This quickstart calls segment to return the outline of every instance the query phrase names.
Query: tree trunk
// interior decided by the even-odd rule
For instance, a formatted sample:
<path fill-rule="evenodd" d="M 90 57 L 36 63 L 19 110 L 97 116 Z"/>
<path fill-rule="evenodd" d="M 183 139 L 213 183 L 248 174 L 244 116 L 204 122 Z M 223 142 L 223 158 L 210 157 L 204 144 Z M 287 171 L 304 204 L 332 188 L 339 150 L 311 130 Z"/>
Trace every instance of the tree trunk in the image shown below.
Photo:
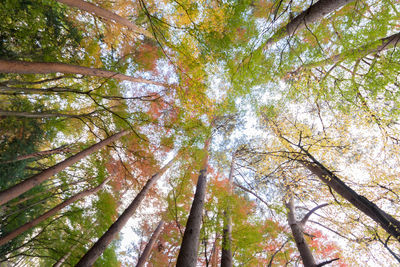
<path fill-rule="evenodd" d="M 201 222 L 205 196 L 207 179 L 206 178 L 207 173 L 208 157 L 208 150 L 210 141 L 210 137 L 205 144 L 204 150 L 206 154 L 203 160 L 202 170 L 201 168 L 198 178 L 195 195 L 192 204 L 189 216 L 186 225 L 180 250 L 178 257 L 176 267 L 195 267 L 197 262 L 200 231 Z"/>
<path fill-rule="evenodd" d="M 28 230 L 34 227 L 45 220 L 49 218 L 57 213 L 65 207 L 80 199 L 97 192 L 111 179 L 107 177 L 101 184 L 94 188 L 81 192 L 57 205 L 57 206 L 46 212 L 37 218 L 19 227 L 11 232 L 0 238 L 0 246 L 1 246 Z"/>
<path fill-rule="evenodd" d="M 392 217 L 366 198 L 360 195 L 348 186 L 334 174 L 326 168 L 319 162 L 309 153 L 303 149 L 302 150 L 312 162 L 301 160 L 298 161 L 337 193 L 352 204 L 354 206 L 381 226 L 388 234 L 393 236 L 400 242 L 400 221 Z"/>
<path fill-rule="evenodd" d="M 130 131 L 124 130 L 105 139 L 78 153 L 59 163 L 28 179 L 5 190 L 0 192 L 0 205 L 2 205 L 24 193 L 31 189 L 35 186 L 40 184 L 54 175 L 77 162 L 90 154 L 95 152 L 117 140 L 121 137 L 128 134 Z"/>
<path fill-rule="evenodd" d="M 67 64 L 63 63 L 49 62 L 38 62 L 16 61 L 0 60 L 0 73 L 7 73 L 30 74 L 45 74 L 54 73 L 61 72 L 59 73 L 78 74 L 99 77 L 107 78 L 111 78 L 124 81 L 128 81 L 140 83 L 153 84 L 151 85 L 165 86 L 165 84 L 158 82 L 149 80 L 142 78 L 137 78 L 118 73 L 116 72 L 99 69 Z"/>
<path fill-rule="evenodd" d="M 144 250 L 137 263 L 136 267 L 143 267 L 147 261 L 150 254 L 154 246 L 154 245 L 160 234 L 163 226 L 164 225 L 164 221 L 162 219 L 153 233 Z"/>
<path fill-rule="evenodd" d="M 73 250 L 77 247 L 79 243 L 75 243 L 75 245 L 74 245 L 69 249 L 68 253 L 67 253 L 58 260 L 53 266 L 54 267 L 61 267 L 64 262 L 69 258 L 72 253 Z"/>
<path fill-rule="evenodd" d="M 227 203 L 227 207 L 225 211 L 224 212 L 224 223 L 222 239 L 222 246 L 221 263 L 221 267 L 232 267 L 232 253 L 231 249 L 232 235 L 232 225 L 231 208 L 230 203 Z M 229 191 L 229 195 L 232 195 L 233 178 L 235 155 L 236 154 L 233 154 L 230 168 L 228 189 Z"/>
<path fill-rule="evenodd" d="M 79 0 L 56 0 L 59 2 L 67 5 L 73 7 L 83 10 L 90 13 L 107 20 L 113 21 L 120 24 L 125 26 L 129 29 L 135 32 L 142 34 L 150 39 L 154 39 L 154 36 L 149 32 L 137 26 L 133 23 L 127 19 L 120 16 L 106 9 L 97 6 L 91 3 Z"/>
<path fill-rule="evenodd" d="M 306 64 L 300 67 L 296 70 L 290 73 L 295 75 L 300 74 L 300 72 L 304 70 L 309 69 L 320 67 L 330 64 L 335 64 L 340 62 L 350 57 L 354 57 L 354 55 L 357 55 L 357 59 L 360 59 L 370 54 L 377 53 L 395 47 L 400 41 L 400 32 L 395 34 L 388 37 L 383 38 L 376 41 L 360 47 L 344 52 L 340 54 L 334 55 L 324 60 L 317 62 Z"/>
<path fill-rule="evenodd" d="M 107 247 L 110 244 L 132 216 L 152 186 L 166 171 L 173 163 L 177 159 L 176 155 L 175 158 L 170 161 L 157 173 L 152 176 L 146 183 L 142 189 L 131 203 L 113 224 L 109 228 L 93 246 L 87 252 L 80 260 L 75 267 L 91 267 L 94 263 Z"/>
<path fill-rule="evenodd" d="M 294 36 L 295 32 L 301 30 L 310 24 L 316 21 L 322 19 L 326 15 L 355 0 L 320 0 L 298 15 L 288 23 L 284 26 L 277 30 L 275 34 L 266 41 L 262 47 L 265 49 L 267 49 L 272 45 L 287 36 Z"/>
<path fill-rule="evenodd" d="M 0 116 L 13 116 L 17 117 L 34 118 L 52 118 L 57 117 L 76 118 L 80 118 L 90 116 L 98 112 L 98 111 L 91 112 L 89 113 L 76 115 L 72 114 L 57 113 L 41 112 L 26 112 L 12 111 L 8 111 L 0 109 Z"/>
<path fill-rule="evenodd" d="M 360 195 L 348 186 L 339 178 L 313 157 L 309 152 L 299 145 L 295 145 L 283 136 L 276 124 L 272 121 L 271 125 L 274 132 L 282 141 L 285 147 L 291 152 L 299 153 L 291 146 L 293 145 L 300 149 L 303 154 L 302 156 L 294 159 L 309 170 L 320 179 L 320 180 L 331 188 L 342 197 L 351 203 L 355 207 L 381 226 L 387 233 L 395 238 L 400 242 L 400 221 L 385 212 L 372 202 L 363 196 Z"/>
<path fill-rule="evenodd" d="M 53 267 L 61 267 L 61 266 L 65 261 L 70 256 L 72 252 L 70 251 L 67 253 L 54 264 Z"/>
<path fill-rule="evenodd" d="M 218 243 L 218 239 L 219 237 L 217 232 L 215 238 L 215 239 L 213 243 L 213 246 L 210 258 L 210 266 L 213 267 L 217 267 L 218 265 L 219 251 L 219 247 L 217 243 Z"/>
<path fill-rule="evenodd" d="M 57 154 L 63 152 L 68 152 L 72 149 L 71 148 L 65 145 L 59 147 L 54 149 L 36 152 L 24 155 L 18 156 L 14 159 L 5 161 L 1 161 L 0 164 L 5 164 L 20 161 L 28 159 L 40 157 L 50 155 Z"/>
<path fill-rule="evenodd" d="M 297 247 L 300 253 L 300 255 L 302 259 L 303 265 L 306 267 L 315 267 L 317 266 L 315 260 L 309 247 L 304 237 L 303 228 L 301 224 L 296 220 L 295 215 L 295 210 L 293 198 L 291 195 L 288 203 L 285 203 L 286 206 L 288 210 L 287 217 L 288 223 L 290 227 Z"/>

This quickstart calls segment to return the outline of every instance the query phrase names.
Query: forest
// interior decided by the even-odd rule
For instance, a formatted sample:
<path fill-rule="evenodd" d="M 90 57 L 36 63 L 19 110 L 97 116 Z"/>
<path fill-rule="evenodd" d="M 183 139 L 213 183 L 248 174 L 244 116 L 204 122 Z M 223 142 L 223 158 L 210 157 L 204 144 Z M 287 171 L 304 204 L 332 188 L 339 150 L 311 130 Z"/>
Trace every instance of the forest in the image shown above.
<path fill-rule="evenodd" d="M 239 266 L 260 267 L 283 266 L 400 266 L 400 2 L 396 0 L 99 0 L 1 0 L 0 9 L 0 266 L 71 266 L 226 267 Z"/>

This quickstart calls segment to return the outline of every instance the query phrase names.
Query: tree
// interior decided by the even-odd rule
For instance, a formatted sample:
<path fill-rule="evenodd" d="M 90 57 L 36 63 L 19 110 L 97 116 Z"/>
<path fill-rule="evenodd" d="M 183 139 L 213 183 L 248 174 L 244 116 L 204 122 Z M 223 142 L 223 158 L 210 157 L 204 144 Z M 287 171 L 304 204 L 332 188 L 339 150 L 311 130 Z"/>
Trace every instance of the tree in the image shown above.
<path fill-rule="evenodd" d="M 4 245 L 9 241 L 16 237 L 20 234 L 32 228 L 54 215 L 58 212 L 72 203 L 85 197 L 89 195 L 97 193 L 110 179 L 109 177 L 96 187 L 84 191 L 79 193 L 68 199 L 59 204 L 55 207 L 43 214 L 37 218 L 21 226 L 9 233 L 4 236 L 0 237 L 0 245 Z"/>
<path fill-rule="evenodd" d="M 155 85 L 164 86 L 164 84 L 159 82 L 147 80 L 142 78 L 136 78 L 122 74 L 110 71 L 79 66 L 62 63 L 46 62 L 37 62 L 15 61 L 10 61 L 0 60 L 0 72 L 5 73 L 33 74 L 38 74 L 55 73 L 59 72 L 64 73 L 77 74 L 93 76 L 107 78 L 111 78 L 119 80 L 125 80 L 135 82 L 151 84 Z"/>
<path fill-rule="evenodd" d="M 147 181 L 145 185 L 131 203 L 113 224 L 109 228 L 101 237 L 86 253 L 79 261 L 76 266 L 91 266 L 104 251 L 120 231 L 130 218 L 135 212 L 138 207 L 143 200 L 150 189 L 156 182 L 168 169 L 173 163 L 176 158 L 171 160 L 155 174 Z"/>
<path fill-rule="evenodd" d="M 149 257 L 152 250 L 156 241 L 162 230 L 163 224 L 164 226 L 164 222 L 165 221 L 161 220 L 154 231 L 149 240 L 136 265 L 136 267 L 140 267 L 144 266 Z"/>
<path fill-rule="evenodd" d="M 231 209 L 228 205 L 228 207 L 226 211 L 224 211 L 224 224 L 222 242 L 221 267 L 231 267 L 233 263 L 232 256 L 231 246 L 232 238 L 232 223 L 231 214 Z M 233 178 L 235 154 L 233 154 L 232 159 L 229 175 L 229 178 L 228 178 L 230 190 L 232 193 L 233 179 Z"/>
<path fill-rule="evenodd" d="M 270 46 L 286 36 L 293 36 L 296 32 L 301 30 L 307 27 L 307 25 L 319 20 L 331 12 L 336 10 L 349 3 L 353 0 L 321 0 L 316 3 L 311 5 L 309 8 L 302 12 L 290 21 L 284 26 L 277 30 L 275 34 L 266 41 L 263 46 L 264 49 L 268 49 Z"/>
<path fill-rule="evenodd" d="M 117 22 L 127 27 L 131 30 L 138 33 L 142 34 L 147 37 L 153 39 L 153 35 L 149 32 L 137 26 L 127 19 L 120 16 L 108 10 L 99 7 L 91 3 L 85 1 L 77 0 L 57 0 L 57 1 L 62 3 L 88 12 L 105 19 Z"/>
<path fill-rule="evenodd" d="M 303 263 L 305 267 L 313 267 L 317 266 L 317 265 L 310 249 L 305 239 L 303 230 L 304 224 L 301 224 L 297 222 L 294 211 L 295 208 L 293 198 L 294 197 L 290 196 L 288 202 L 286 203 L 285 204 L 288 210 L 287 217 L 289 226 L 290 226 L 296 245 L 300 253 L 302 260 Z"/>
<path fill-rule="evenodd" d="M 400 258 L 399 234 L 400 184 L 397 178 L 400 159 L 399 94 L 399 2 L 394 0 L 370 1 L 333 0 L 307 1 L 274 0 L 184 1 L 156 0 L 87 2 L 83 0 L 5 0 L 0 2 L 0 192 L 0 202 L 7 197 L 0 209 L 0 235 L 5 237 L 14 230 L 48 214 L 90 188 L 94 188 L 108 177 L 113 178 L 104 190 L 81 201 L 74 202 L 0 247 L 0 261 L 17 266 L 35 265 L 106 266 L 134 265 L 160 218 L 165 222 L 155 244 L 149 242 L 143 258 L 154 244 L 147 266 L 233 266 L 298 266 L 322 266 L 330 263 L 342 267 L 357 264 L 365 266 L 396 265 Z M 128 129 L 129 137 L 88 152 L 93 144 L 119 130 Z M 158 183 L 154 183 L 164 171 L 158 164 L 178 149 L 186 152 Z M 122 214 L 118 215 L 129 196 L 134 200 Z M 132 233 L 117 240 L 118 232 L 127 230 Z M 59 151 L 65 144 L 74 144 L 72 150 Z M 133 224 L 121 230 L 134 213 Z M 330 203 L 317 211 L 319 203 Z M 127 243 L 126 236 L 135 237 Z"/>
<path fill-rule="evenodd" d="M 117 140 L 121 137 L 128 134 L 130 132 L 125 130 L 115 134 L 95 144 L 71 157 L 53 166 L 38 174 L 33 176 L 26 180 L 7 189 L 0 192 L 0 205 L 4 204 L 16 197 L 38 185 L 55 174 L 77 162 L 88 155 L 108 145 Z"/>
<path fill-rule="evenodd" d="M 202 216 L 205 195 L 206 191 L 207 176 L 208 156 L 208 152 L 210 141 L 210 138 L 205 141 L 204 150 L 205 154 L 203 159 L 202 168 L 198 177 L 195 194 L 186 225 L 177 261 L 177 266 L 195 266 L 197 261 L 198 253 L 198 246 L 200 235 L 200 231 Z"/>

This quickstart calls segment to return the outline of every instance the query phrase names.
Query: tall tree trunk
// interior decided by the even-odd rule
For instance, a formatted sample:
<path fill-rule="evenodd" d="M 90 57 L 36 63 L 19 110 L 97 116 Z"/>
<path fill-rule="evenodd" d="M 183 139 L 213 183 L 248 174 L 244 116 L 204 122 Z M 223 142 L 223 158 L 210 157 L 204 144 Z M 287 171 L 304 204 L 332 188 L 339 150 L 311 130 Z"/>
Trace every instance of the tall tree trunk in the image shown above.
<path fill-rule="evenodd" d="M 294 197 L 290 196 L 289 201 L 285 204 L 288 210 L 287 217 L 288 223 L 291 229 L 294 240 L 299 251 L 302 259 L 303 265 L 306 267 L 315 267 L 317 266 L 315 260 L 309 247 L 304 237 L 303 228 L 303 227 L 300 222 L 297 221 L 295 217 L 295 210 L 293 198 Z"/>
<path fill-rule="evenodd" d="M 68 114 L 62 113 L 42 112 L 30 112 L 10 111 L 0 109 L 0 116 L 13 116 L 17 117 L 34 118 L 50 118 L 59 117 L 74 118 L 78 118 L 87 117 L 92 115 L 98 112 L 97 110 L 89 113 L 83 114 Z"/>
<path fill-rule="evenodd" d="M 120 24 L 125 26 L 129 29 L 135 32 L 142 34 L 150 39 L 154 39 L 154 36 L 149 32 L 137 26 L 133 23 L 127 19 L 120 16 L 106 9 L 97 6 L 91 3 L 85 1 L 79 0 L 57 0 L 57 1 L 67 5 L 73 7 L 83 10 L 90 13 L 107 20 L 114 21 Z"/>
<path fill-rule="evenodd" d="M 101 184 L 96 187 L 82 192 L 77 194 L 70 198 L 57 205 L 57 206 L 46 212 L 37 218 L 21 226 L 9 233 L 4 236 L 0 237 L 0 247 L 24 232 L 34 227 L 40 223 L 54 215 L 67 206 L 78 200 L 95 193 L 99 191 L 111 178 L 106 178 Z"/>
<path fill-rule="evenodd" d="M 5 164 L 19 161 L 28 159 L 40 157 L 50 155 L 57 154 L 63 152 L 70 152 L 71 150 L 71 148 L 65 145 L 63 145 L 59 147 L 54 149 L 42 151 L 40 151 L 24 155 L 18 156 L 14 159 L 5 161 L 0 161 L 0 164 Z"/>
<path fill-rule="evenodd" d="M 0 192 L 0 205 L 2 205 L 24 193 L 31 189 L 35 186 L 40 184 L 54 175 L 68 167 L 79 161 L 90 154 L 95 152 L 117 140 L 121 137 L 128 134 L 130 131 L 124 130 L 105 139 L 78 153 L 59 163 L 28 179 L 5 190 Z"/>
<path fill-rule="evenodd" d="M 224 223 L 222 239 L 222 246 L 221 263 L 221 267 L 232 267 L 232 253 L 231 249 L 232 235 L 232 220 L 231 213 L 232 207 L 231 209 L 230 203 L 227 203 L 227 207 L 225 211 L 224 212 Z M 233 154 L 230 168 L 229 179 L 228 178 L 229 183 L 228 185 L 229 195 L 233 194 L 232 193 L 233 179 L 234 168 L 235 154 Z"/>
<path fill-rule="evenodd" d="M 387 37 L 383 38 L 360 47 L 338 54 L 332 56 L 324 60 L 312 63 L 306 64 L 300 67 L 295 71 L 290 74 L 299 74 L 301 71 L 318 67 L 322 67 L 329 64 L 335 64 L 355 55 L 357 55 L 357 59 L 360 59 L 370 54 L 377 53 L 394 47 L 398 45 L 400 41 L 400 32 Z"/>
<path fill-rule="evenodd" d="M 177 159 L 178 155 L 177 155 L 162 168 L 148 180 L 142 189 L 134 199 L 131 203 L 119 217 L 109 228 L 93 246 L 87 252 L 80 260 L 75 267 L 91 267 L 94 263 L 107 247 L 115 238 L 135 212 L 138 207 L 147 194 L 150 189 L 172 164 Z"/>
<path fill-rule="evenodd" d="M 210 137 L 206 142 L 204 147 L 205 155 L 198 179 L 196 189 L 189 216 L 186 225 L 180 250 L 178 257 L 176 267 L 195 267 L 197 262 L 200 231 L 205 195 L 206 191 L 208 158 L 208 152 L 210 141 Z"/>
<path fill-rule="evenodd" d="M 267 49 L 272 45 L 287 36 L 294 36 L 295 32 L 301 30 L 310 24 L 316 21 L 322 19 L 326 15 L 355 0 L 320 0 L 298 15 L 288 23 L 284 26 L 277 30 L 275 34 L 266 41 L 262 47 L 265 49 Z"/>
<path fill-rule="evenodd" d="M 154 246 L 154 245 L 160 234 L 163 226 L 164 225 L 164 221 L 162 219 L 153 233 L 146 246 L 142 254 L 139 259 L 137 264 L 136 267 L 143 267 L 147 261 L 150 254 Z"/>
<path fill-rule="evenodd" d="M 373 220 L 381 226 L 387 233 L 395 238 L 400 242 L 400 221 L 399 221 L 390 215 L 385 212 L 372 202 L 363 196 L 360 195 L 348 186 L 340 179 L 319 162 L 309 153 L 303 149 L 302 150 L 307 156 L 311 161 L 299 160 L 301 164 L 309 170 L 337 193 L 352 204 L 355 207 Z"/>
<path fill-rule="evenodd" d="M 16 61 L 0 60 L 0 73 L 7 73 L 30 74 L 45 74 L 54 73 L 61 72 L 59 73 L 78 74 L 99 77 L 107 78 L 111 78 L 119 80 L 150 84 L 155 85 L 161 86 L 165 86 L 165 84 L 158 82 L 149 80 L 142 78 L 137 78 L 130 76 L 111 71 L 101 69 L 85 67 L 76 65 L 72 65 L 63 63 L 49 62 L 38 62 Z"/>

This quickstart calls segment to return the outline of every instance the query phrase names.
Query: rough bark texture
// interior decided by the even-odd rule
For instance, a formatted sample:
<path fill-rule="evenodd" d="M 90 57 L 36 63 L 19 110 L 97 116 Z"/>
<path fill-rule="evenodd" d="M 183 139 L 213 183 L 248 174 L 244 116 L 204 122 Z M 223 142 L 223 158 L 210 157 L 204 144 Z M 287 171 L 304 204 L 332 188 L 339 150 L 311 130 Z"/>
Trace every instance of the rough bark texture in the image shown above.
<path fill-rule="evenodd" d="M 165 172 L 173 163 L 177 157 L 176 157 L 170 161 L 157 173 L 150 178 L 146 183 L 142 189 L 134 199 L 131 203 L 119 217 L 109 228 L 102 236 L 87 252 L 80 260 L 75 267 L 89 267 L 93 265 L 98 258 L 104 251 L 110 243 L 114 240 L 117 235 L 125 225 L 135 212 L 138 207 L 147 194 L 150 189 L 154 184 Z"/>
<path fill-rule="evenodd" d="M 308 25 L 316 21 L 321 19 L 326 15 L 355 0 L 321 0 L 316 3 L 312 5 L 306 10 L 301 13 L 293 19 L 287 24 L 279 29 L 272 37 L 268 39 L 264 45 L 263 44 L 264 49 L 268 49 L 269 47 L 285 37 L 294 35 L 296 31 L 302 30 L 304 28 Z"/>
<path fill-rule="evenodd" d="M 210 141 L 209 138 L 206 142 L 204 150 L 205 150 L 206 154 L 203 161 L 203 165 L 198 178 L 195 195 L 192 204 L 189 216 L 184 233 L 182 242 L 176 265 L 178 267 L 195 267 L 197 263 L 200 231 L 205 194 L 206 190 L 206 186 L 207 180 L 206 180 L 208 160 L 208 149 Z"/>
<path fill-rule="evenodd" d="M 74 155 L 63 161 L 24 181 L 5 190 L 0 192 L 0 205 L 2 205 L 24 193 L 36 186 L 40 184 L 52 176 L 79 161 L 90 154 L 97 151 L 106 146 L 117 140 L 121 137 L 129 133 L 129 131 L 122 131 L 109 137 Z"/>
<path fill-rule="evenodd" d="M 37 218 L 19 227 L 11 232 L 0 238 L 0 247 L 24 232 L 34 227 L 45 220 L 51 217 L 67 206 L 78 200 L 95 193 L 99 191 L 109 180 L 109 177 L 101 183 L 101 184 L 94 188 L 81 192 L 59 204 L 57 206 L 46 212 Z"/>
<path fill-rule="evenodd" d="M 100 69 L 67 64 L 63 63 L 47 62 L 36 62 L 18 61 L 14 61 L 0 60 L 0 73 L 7 73 L 30 74 L 41 74 L 58 73 L 77 74 L 107 78 L 111 78 L 119 80 L 129 81 L 133 82 L 150 84 L 162 86 L 166 85 L 160 82 L 152 81 L 142 78 L 137 78 L 114 72 Z"/>
<path fill-rule="evenodd" d="M 386 232 L 394 237 L 400 242 L 400 222 L 385 212 L 373 203 L 363 196 L 360 195 L 348 186 L 340 179 L 330 171 L 326 168 L 311 155 L 307 152 L 305 152 L 312 162 L 299 161 L 323 182 L 333 189 L 337 193 L 366 215 L 368 216 L 382 227 Z"/>
<path fill-rule="evenodd" d="M 232 253 L 231 249 L 232 235 L 232 225 L 231 208 L 229 205 L 226 210 L 224 212 L 224 223 L 222 241 L 221 267 L 232 267 Z M 233 154 L 230 170 L 229 177 L 229 186 L 228 184 L 229 190 L 229 194 L 232 194 L 234 163 L 235 159 Z"/>
<path fill-rule="evenodd" d="M 285 202 L 287 209 L 288 207 L 288 213 L 287 215 L 288 223 L 291 229 L 295 242 L 300 254 L 304 266 L 307 267 L 315 267 L 317 266 L 315 260 L 309 247 L 304 237 L 304 235 L 302 227 L 300 223 L 296 221 L 295 215 L 295 211 L 294 204 L 292 196 L 286 204 Z"/>
<path fill-rule="evenodd" d="M 125 26 L 129 29 L 135 32 L 142 34 L 151 39 L 154 39 L 154 36 L 149 32 L 137 26 L 127 19 L 120 16 L 106 9 L 97 6 L 91 3 L 79 0 L 56 0 L 59 2 L 65 4 L 69 6 L 74 7 L 79 9 L 90 13 L 107 20 L 110 20 Z"/>
<path fill-rule="evenodd" d="M 136 267 L 143 267 L 147 261 L 150 254 L 154 246 L 154 245 L 160 234 L 163 226 L 164 225 L 164 221 L 162 219 L 153 233 L 146 246 L 142 254 L 139 259 L 137 264 Z"/>

